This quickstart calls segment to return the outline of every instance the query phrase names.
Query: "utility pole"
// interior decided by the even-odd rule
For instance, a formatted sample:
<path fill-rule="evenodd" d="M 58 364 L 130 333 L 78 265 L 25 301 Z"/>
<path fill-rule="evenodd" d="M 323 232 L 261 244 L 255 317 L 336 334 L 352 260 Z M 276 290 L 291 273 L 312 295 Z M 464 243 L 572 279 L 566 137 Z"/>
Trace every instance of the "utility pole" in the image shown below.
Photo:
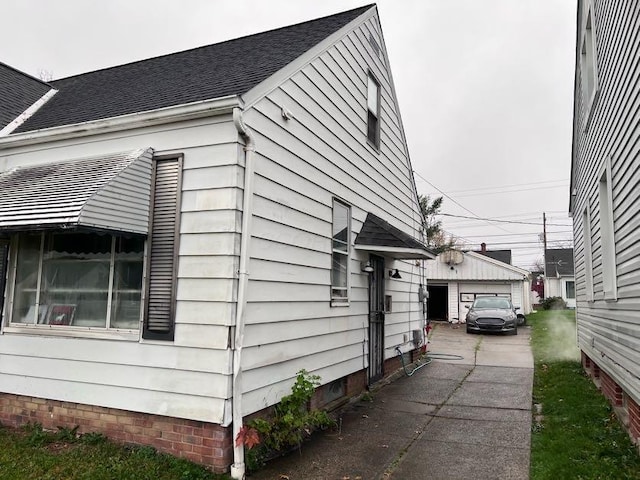
<path fill-rule="evenodd" d="M 547 246 L 547 242 L 546 221 L 546 214 L 547 213 L 543 212 L 543 241 L 544 251 L 543 256 L 544 266 L 543 271 L 545 279 L 546 279 L 547 275 L 547 260 L 546 256 Z"/>

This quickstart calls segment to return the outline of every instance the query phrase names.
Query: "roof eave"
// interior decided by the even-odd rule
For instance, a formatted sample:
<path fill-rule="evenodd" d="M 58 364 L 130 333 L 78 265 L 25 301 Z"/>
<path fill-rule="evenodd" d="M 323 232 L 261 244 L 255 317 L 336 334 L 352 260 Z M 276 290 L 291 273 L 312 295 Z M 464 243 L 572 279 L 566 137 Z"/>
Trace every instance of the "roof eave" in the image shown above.
<path fill-rule="evenodd" d="M 487 262 L 506 269 L 526 276 L 530 275 L 530 272 L 524 269 L 506 263 L 476 252 L 471 251 L 467 251 L 465 254 Z"/>
<path fill-rule="evenodd" d="M 357 250 L 376 253 L 400 260 L 417 259 L 435 259 L 437 255 L 427 249 L 415 248 L 395 247 L 389 246 L 357 244 L 353 247 Z"/>
<path fill-rule="evenodd" d="M 167 107 L 115 117 L 48 128 L 26 132 L 13 134 L 0 138 L 0 150 L 6 148 L 37 144 L 46 142 L 76 138 L 162 124 L 177 121 L 182 121 L 211 116 L 231 113 L 234 107 L 243 107 L 243 102 L 237 94 L 223 97 Z"/>

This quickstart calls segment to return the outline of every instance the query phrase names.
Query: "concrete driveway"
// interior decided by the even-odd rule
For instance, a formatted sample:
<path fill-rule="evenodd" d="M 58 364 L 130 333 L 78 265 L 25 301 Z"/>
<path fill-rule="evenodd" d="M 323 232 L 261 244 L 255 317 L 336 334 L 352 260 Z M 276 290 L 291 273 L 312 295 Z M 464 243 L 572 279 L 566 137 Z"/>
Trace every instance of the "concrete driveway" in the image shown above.
<path fill-rule="evenodd" d="M 468 335 L 463 326 L 454 329 L 447 324 L 438 324 L 433 331 L 429 348 L 434 360 L 409 377 L 405 375 L 373 391 L 373 401 L 357 401 L 340 415 L 338 431 L 316 434 L 311 441 L 303 445 L 302 451 L 273 461 L 259 472 L 251 475 L 252 479 L 298 480 L 457 479 L 508 479 L 527 480 L 529 472 L 533 364 L 528 327 L 520 327 L 518 336 Z M 457 355 L 463 359 L 450 359 L 449 355 Z"/>

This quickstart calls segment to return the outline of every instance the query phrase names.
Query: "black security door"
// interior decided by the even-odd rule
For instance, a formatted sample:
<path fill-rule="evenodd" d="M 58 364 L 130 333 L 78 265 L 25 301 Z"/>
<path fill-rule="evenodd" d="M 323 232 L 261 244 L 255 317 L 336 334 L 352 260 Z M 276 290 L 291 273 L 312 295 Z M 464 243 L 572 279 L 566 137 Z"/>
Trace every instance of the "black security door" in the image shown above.
<path fill-rule="evenodd" d="M 385 319 L 384 308 L 384 299 L 385 295 L 384 286 L 384 258 L 373 255 L 371 255 L 370 262 L 373 268 L 373 272 L 369 274 L 369 382 L 370 384 L 382 378 L 383 374 L 384 352 L 384 323 Z"/>

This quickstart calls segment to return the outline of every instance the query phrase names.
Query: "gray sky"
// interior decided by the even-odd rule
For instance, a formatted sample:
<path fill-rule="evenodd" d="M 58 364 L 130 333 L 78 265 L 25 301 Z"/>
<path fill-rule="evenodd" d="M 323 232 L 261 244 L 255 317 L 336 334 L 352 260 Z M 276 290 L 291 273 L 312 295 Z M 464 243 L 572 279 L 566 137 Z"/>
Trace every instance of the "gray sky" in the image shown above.
<path fill-rule="evenodd" d="M 440 195 L 438 189 L 446 194 L 442 211 L 448 214 L 542 224 L 542 212 L 547 211 L 549 247 L 571 246 L 570 220 L 567 216 L 571 146 L 576 0 L 381 0 L 377 2 L 419 193 Z M 43 72 L 57 78 L 222 41 L 343 11 L 371 2 L 351 0 L 181 0 L 56 0 L 0 0 L 0 61 L 38 77 Z M 492 249 L 512 248 L 515 264 L 527 268 L 543 254 L 538 235 L 542 230 L 541 225 L 490 222 L 442 216 L 445 230 L 462 239 L 468 248 L 478 248 L 482 240 Z"/>

